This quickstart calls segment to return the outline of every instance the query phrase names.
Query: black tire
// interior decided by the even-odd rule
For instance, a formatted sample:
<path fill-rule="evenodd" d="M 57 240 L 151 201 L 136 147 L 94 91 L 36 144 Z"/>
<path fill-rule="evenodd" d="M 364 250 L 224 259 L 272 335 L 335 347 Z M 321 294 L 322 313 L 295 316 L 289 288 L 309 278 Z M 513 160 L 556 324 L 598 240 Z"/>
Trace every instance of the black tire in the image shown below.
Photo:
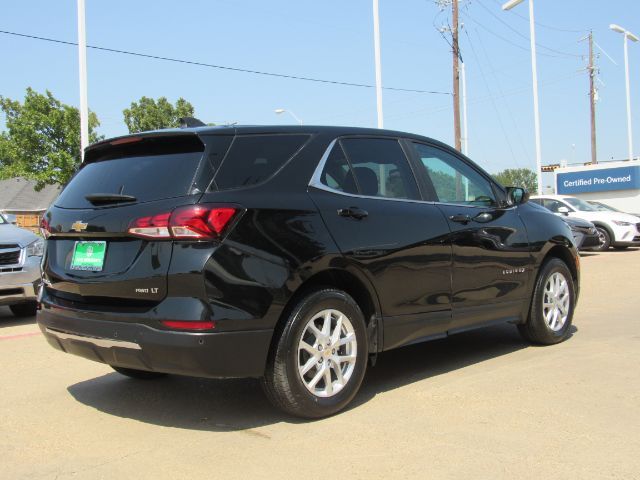
<path fill-rule="evenodd" d="M 26 302 L 28 303 L 23 303 L 12 305 L 9 307 L 13 314 L 17 317 L 31 317 L 36 315 L 37 311 L 37 302 Z"/>
<path fill-rule="evenodd" d="M 607 251 L 611 245 L 611 236 L 608 230 L 604 227 L 600 226 L 596 226 L 597 231 L 601 242 L 599 246 L 593 248 L 594 251 Z"/>
<path fill-rule="evenodd" d="M 627 246 L 614 246 L 613 248 L 616 250 L 625 250 L 629 247 Z"/>
<path fill-rule="evenodd" d="M 528 318 L 525 324 L 517 325 L 522 336 L 527 340 L 535 344 L 548 345 L 559 343 L 567 339 L 570 334 L 572 320 L 576 302 L 575 289 L 573 278 L 569 269 L 563 261 L 557 258 L 551 258 L 543 264 L 539 272 L 533 295 Z M 548 281 L 555 273 L 562 274 L 568 285 L 568 292 L 569 298 L 567 318 L 561 328 L 554 330 L 547 322 L 544 317 L 544 306 L 543 306 L 545 291 L 545 287 Z"/>
<path fill-rule="evenodd" d="M 132 369 L 121 367 L 114 366 L 110 366 L 117 372 L 123 375 L 134 379 L 143 380 L 150 380 L 163 377 L 167 375 L 166 373 L 155 372 L 147 371 Z"/>
<path fill-rule="evenodd" d="M 354 397 L 360 388 L 367 366 L 368 349 L 365 322 L 362 312 L 357 303 L 345 292 L 333 289 L 323 289 L 307 294 L 297 303 L 288 316 L 285 323 L 275 335 L 262 383 L 263 389 L 273 405 L 287 413 L 299 417 L 311 419 L 325 417 L 336 413 L 344 408 Z M 299 361 L 304 353 L 298 352 L 298 345 L 309 323 L 323 310 L 336 310 L 343 314 L 351 324 L 356 342 L 355 364 L 350 377 L 341 389 L 331 396 L 319 396 L 311 392 L 303 382 L 303 376 L 299 371 Z M 331 386 L 336 372 L 335 367 L 328 368 Z M 318 366 L 323 361 L 332 366 L 331 360 L 321 360 L 323 355 L 319 354 Z M 320 366 L 315 369 L 312 373 L 320 371 Z M 327 382 L 320 378 L 326 387 Z"/>

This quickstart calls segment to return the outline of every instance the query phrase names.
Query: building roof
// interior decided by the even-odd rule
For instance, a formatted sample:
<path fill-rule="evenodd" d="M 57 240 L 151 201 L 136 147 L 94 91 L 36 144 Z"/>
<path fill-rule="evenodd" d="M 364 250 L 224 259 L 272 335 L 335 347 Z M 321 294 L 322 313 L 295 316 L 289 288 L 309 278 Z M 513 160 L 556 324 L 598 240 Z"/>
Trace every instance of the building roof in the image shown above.
<path fill-rule="evenodd" d="M 0 211 L 13 212 L 40 211 L 46 210 L 59 194 L 62 188 L 57 185 L 48 185 L 39 191 L 35 190 L 36 181 L 18 177 L 4 180 L 0 180 Z"/>

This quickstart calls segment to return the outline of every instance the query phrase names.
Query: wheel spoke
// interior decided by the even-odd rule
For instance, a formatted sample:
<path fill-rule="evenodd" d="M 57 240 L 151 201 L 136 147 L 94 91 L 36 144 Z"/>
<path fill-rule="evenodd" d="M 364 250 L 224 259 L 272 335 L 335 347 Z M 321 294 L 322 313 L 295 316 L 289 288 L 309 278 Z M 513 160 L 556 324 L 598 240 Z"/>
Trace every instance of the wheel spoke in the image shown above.
<path fill-rule="evenodd" d="M 316 327 L 314 321 L 309 322 L 309 323 L 307 328 L 312 331 L 317 340 L 321 339 L 323 335 L 321 331 Z"/>
<path fill-rule="evenodd" d="M 306 351 L 308 353 L 313 357 L 317 357 L 319 353 L 317 349 L 313 347 L 306 342 L 302 340 L 301 340 L 299 344 L 299 348 Z"/>
<path fill-rule="evenodd" d="M 336 321 L 336 325 L 331 336 L 330 342 L 333 346 L 338 340 L 342 332 L 343 315 L 340 315 Z"/>
<path fill-rule="evenodd" d="M 349 333 L 349 334 L 342 338 L 336 343 L 338 344 L 334 344 L 334 347 L 338 348 L 339 347 L 350 343 L 355 340 L 355 333 Z"/>
<path fill-rule="evenodd" d="M 336 361 L 332 362 L 332 367 L 334 371 L 336 374 L 337 380 L 336 380 L 339 385 L 343 386 L 345 382 L 344 379 L 341 367 Z"/>
<path fill-rule="evenodd" d="M 311 356 L 302 368 L 300 368 L 300 374 L 303 376 L 308 372 L 315 366 L 317 365 L 317 358 Z"/>
<path fill-rule="evenodd" d="M 329 395 L 333 394 L 333 386 L 331 376 L 331 369 L 326 367 L 324 369 L 324 375 L 325 389 L 327 394 Z"/>
<path fill-rule="evenodd" d="M 326 366 L 323 365 L 323 366 L 318 369 L 318 371 L 311 381 L 307 384 L 309 388 L 313 389 L 324 375 L 325 374 Z"/>
<path fill-rule="evenodd" d="M 330 337 L 331 319 L 331 311 L 327 311 L 324 316 L 324 320 L 321 334 L 326 338 Z"/>
<path fill-rule="evenodd" d="M 339 365 L 346 362 L 350 363 L 355 362 L 357 356 L 353 355 L 348 355 L 346 356 L 336 356 L 334 357 L 338 363 Z"/>

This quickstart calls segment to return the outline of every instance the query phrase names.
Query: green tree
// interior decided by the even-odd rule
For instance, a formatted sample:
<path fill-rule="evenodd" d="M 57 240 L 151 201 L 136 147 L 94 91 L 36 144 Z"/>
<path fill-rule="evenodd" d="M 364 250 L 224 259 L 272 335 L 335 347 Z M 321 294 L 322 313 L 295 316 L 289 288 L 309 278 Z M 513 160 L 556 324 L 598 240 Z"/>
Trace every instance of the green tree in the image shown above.
<path fill-rule="evenodd" d="M 493 176 L 498 182 L 504 186 L 525 187 L 530 193 L 535 193 L 537 190 L 537 177 L 535 171 L 527 168 L 518 168 L 516 169 L 506 169 L 493 175 Z"/>
<path fill-rule="evenodd" d="M 156 100 L 144 96 L 137 102 L 132 102 L 130 108 L 123 110 L 124 120 L 130 133 L 135 133 L 143 131 L 180 127 L 179 122 L 181 117 L 194 117 L 194 108 L 191 103 L 180 97 L 173 106 L 165 97 L 161 97 Z"/>
<path fill-rule="evenodd" d="M 42 189 L 46 184 L 65 184 L 73 174 L 80 163 L 80 121 L 79 110 L 72 106 L 64 104 L 55 98 L 48 89 L 43 95 L 28 87 L 23 103 L 12 99 L 0 96 L 0 106 L 6 117 L 6 130 L 0 133 L 0 178 L 22 176 L 37 181 L 36 190 Z M 94 142 L 100 139 L 95 130 L 100 124 L 95 113 L 90 112 L 89 117 L 90 142 Z"/>

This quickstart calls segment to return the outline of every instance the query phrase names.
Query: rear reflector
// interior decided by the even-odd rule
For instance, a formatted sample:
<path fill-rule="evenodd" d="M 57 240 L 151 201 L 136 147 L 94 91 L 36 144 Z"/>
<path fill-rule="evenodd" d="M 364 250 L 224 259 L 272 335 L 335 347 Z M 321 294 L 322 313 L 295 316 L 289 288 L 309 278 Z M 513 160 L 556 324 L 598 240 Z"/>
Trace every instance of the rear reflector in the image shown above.
<path fill-rule="evenodd" d="M 133 235 L 145 238 L 166 239 L 217 239 L 222 235 L 225 229 L 240 210 L 235 206 L 203 204 L 195 204 L 176 208 L 173 212 L 157 214 L 153 216 L 143 217 L 134 220 L 129 224 L 128 232 Z"/>
<path fill-rule="evenodd" d="M 209 330 L 215 328 L 215 323 L 212 321 L 187 321 L 167 320 L 163 320 L 161 323 L 165 326 L 173 329 L 188 330 Z"/>
<path fill-rule="evenodd" d="M 109 142 L 110 145 L 118 145 L 125 144 L 134 143 L 142 141 L 142 137 L 125 137 Z"/>

